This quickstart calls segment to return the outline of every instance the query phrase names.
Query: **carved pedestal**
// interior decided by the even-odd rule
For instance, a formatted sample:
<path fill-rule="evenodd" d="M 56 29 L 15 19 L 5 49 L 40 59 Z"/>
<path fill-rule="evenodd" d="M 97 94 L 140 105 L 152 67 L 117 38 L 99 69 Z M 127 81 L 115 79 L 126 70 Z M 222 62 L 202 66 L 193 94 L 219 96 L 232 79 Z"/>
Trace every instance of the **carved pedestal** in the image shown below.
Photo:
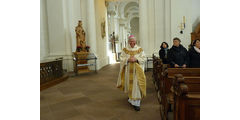
<path fill-rule="evenodd" d="M 89 52 L 79 51 L 81 52 L 74 52 L 74 55 L 76 59 L 75 64 L 75 68 L 74 69 L 76 73 L 81 73 L 90 72 L 89 68 L 87 67 L 89 66 L 85 66 L 83 65 L 88 64 L 87 61 L 88 56 Z"/>

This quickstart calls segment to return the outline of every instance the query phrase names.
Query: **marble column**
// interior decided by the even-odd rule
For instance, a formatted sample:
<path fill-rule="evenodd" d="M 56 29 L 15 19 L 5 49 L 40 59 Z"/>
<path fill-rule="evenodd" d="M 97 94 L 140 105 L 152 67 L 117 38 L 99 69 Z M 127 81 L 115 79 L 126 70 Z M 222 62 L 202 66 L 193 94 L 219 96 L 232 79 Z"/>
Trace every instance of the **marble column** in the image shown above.
<path fill-rule="evenodd" d="M 114 31 L 115 33 L 115 27 L 116 29 L 115 24 L 115 15 L 116 15 L 115 11 L 110 11 L 110 33 L 111 35 Z"/>
<path fill-rule="evenodd" d="M 142 47 L 146 54 L 149 54 L 148 45 L 148 28 L 147 13 L 147 0 L 139 0 L 139 26 L 140 24 L 139 28 L 140 46 Z"/>
<path fill-rule="evenodd" d="M 172 41 L 171 30 L 171 1 L 169 0 L 164 0 L 164 19 L 165 17 L 164 21 L 165 29 L 164 28 L 165 34 L 165 39 L 164 37 L 165 41 L 166 42 L 170 45 L 168 46 L 172 46 L 173 45 Z"/>
<path fill-rule="evenodd" d="M 48 25 L 49 43 L 49 55 L 52 56 L 63 56 L 65 53 L 65 36 L 64 25 L 63 2 L 62 0 L 47 0 L 47 11 Z M 59 44 L 56 44 L 57 43 Z"/>
<path fill-rule="evenodd" d="M 87 24 L 87 33 L 86 33 L 88 37 L 88 44 L 89 44 L 91 48 L 90 51 L 96 55 L 96 43 L 97 45 L 96 38 L 96 28 L 95 13 L 95 0 L 87 0 L 87 21 L 88 19 Z"/>
<path fill-rule="evenodd" d="M 48 32 L 48 24 L 47 15 L 47 11 L 46 6 L 47 8 L 46 0 L 41 0 L 40 3 L 41 4 L 40 7 L 40 23 L 41 21 L 40 30 L 40 60 L 42 60 L 46 59 L 47 56 L 48 58 L 49 52 L 49 41 L 48 37 L 49 39 Z"/>
<path fill-rule="evenodd" d="M 73 63 L 71 59 L 72 57 L 72 53 L 71 55 L 72 50 L 72 46 L 71 41 L 72 41 L 71 36 L 71 29 L 70 27 L 72 23 L 73 11 L 72 9 L 68 9 L 73 7 L 72 1 L 58 0 L 47 0 L 47 18 L 48 24 L 49 44 L 49 54 L 48 59 L 53 59 L 61 57 L 63 57 L 63 69 L 65 69 L 68 71 L 72 71 L 73 69 Z"/>
<path fill-rule="evenodd" d="M 124 27 L 124 24 L 120 23 L 119 26 L 119 39 L 120 45 L 120 49 L 123 49 L 124 45 L 124 35 L 123 31 Z"/>
<path fill-rule="evenodd" d="M 119 35 L 120 31 L 119 32 L 120 28 L 120 17 L 119 16 L 115 16 L 115 29 L 116 33 L 115 31 L 116 35 L 120 36 Z"/>
<path fill-rule="evenodd" d="M 154 16 L 155 12 L 155 5 L 154 7 L 155 0 L 152 0 L 148 1 L 147 5 L 148 7 L 147 6 L 148 11 L 147 9 L 148 26 L 147 25 L 148 29 L 148 40 L 147 38 L 148 44 L 148 48 L 147 46 L 148 50 L 147 48 L 148 52 L 148 56 L 151 56 L 154 51 L 154 45 L 156 45 L 155 40 L 155 32 L 156 32 L 154 28 L 155 28 L 155 14 Z"/>
<path fill-rule="evenodd" d="M 63 18 L 64 24 L 65 40 L 64 45 L 65 43 L 65 52 L 63 60 L 63 67 L 67 69 L 67 71 L 73 71 L 73 67 L 72 54 L 72 43 L 71 30 L 73 14 L 73 1 L 71 0 L 67 1 L 63 1 Z"/>
<path fill-rule="evenodd" d="M 65 55 L 70 55 L 68 56 L 72 57 L 72 47 L 77 48 L 74 46 L 72 46 L 72 42 L 73 40 L 71 35 L 72 31 L 71 26 L 72 28 L 73 18 L 73 1 L 71 0 L 67 0 L 69 1 L 62 1 L 64 2 L 63 7 L 64 22 L 65 36 Z"/>
<path fill-rule="evenodd" d="M 126 41 L 126 31 L 124 27 L 124 24 L 122 28 L 123 32 L 123 37 L 122 35 L 123 43 L 123 47 L 126 47 L 126 43 L 125 45 Z"/>
<path fill-rule="evenodd" d="M 154 12 L 155 20 L 155 28 L 154 26 L 155 30 L 154 28 L 155 34 L 155 43 L 154 45 L 155 51 L 153 52 L 158 53 L 159 47 L 161 43 L 167 40 L 165 36 L 166 36 L 165 32 L 166 34 L 165 27 L 166 29 L 165 18 L 165 11 L 164 9 L 165 5 L 164 1 L 166 0 L 155 0 L 154 3 L 154 8 L 155 14 Z"/>
<path fill-rule="evenodd" d="M 114 2 L 110 2 L 107 8 L 108 14 L 110 18 L 109 17 L 109 22 L 110 26 L 109 24 L 109 31 L 111 35 L 115 30 L 115 17 L 116 13 L 115 4 Z"/>
<path fill-rule="evenodd" d="M 72 42 L 71 40 L 72 52 L 75 52 L 77 44 L 76 46 L 76 35 L 75 28 L 78 24 L 78 21 L 81 20 L 81 11 L 82 11 L 80 7 L 81 5 L 81 0 L 67 0 L 69 3 L 69 5 L 67 9 L 68 9 L 69 13 L 69 23 L 68 21 L 69 27 L 70 35 Z M 86 23 L 82 21 L 84 25 L 85 23 L 86 25 Z"/>
<path fill-rule="evenodd" d="M 126 23 L 124 27 L 125 31 L 125 36 L 126 46 L 128 43 L 128 32 L 129 34 L 128 27 L 127 28 Z"/>

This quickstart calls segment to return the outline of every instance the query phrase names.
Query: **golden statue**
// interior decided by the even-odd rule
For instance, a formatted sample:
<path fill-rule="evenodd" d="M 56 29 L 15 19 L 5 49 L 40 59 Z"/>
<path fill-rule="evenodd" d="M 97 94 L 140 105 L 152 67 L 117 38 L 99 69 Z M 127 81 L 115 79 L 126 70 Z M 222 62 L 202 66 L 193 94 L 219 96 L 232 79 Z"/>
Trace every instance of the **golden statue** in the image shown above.
<path fill-rule="evenodd" d="M 77 46 L 77 47 L 81 47 L 83 51 L 85 51 L 86 45 L 85 37 L 85 33 L 82 27 L 82 22 L 83 21 L 79 20 L 78 25 L 75 29 L 76 34 Z"/>
<path fill-rule="evenodd" d="M 75 62 L 74 71 L 77 73 L 89 72 L 89 70 L 88 66 L 78 66 L 76 65 L 83 64 L 87 64 L 88 62 L 87 63 L 87 58 L 89 53 L 87 49 L 86 48 L 85 33 L 82 26 L 82 22 L 80 19 L 78 22 L 78 27 L 77 25 L 75 29 L 76 35 L 77 46 L 76 52 L 72 53 L 74 54 Z"/>

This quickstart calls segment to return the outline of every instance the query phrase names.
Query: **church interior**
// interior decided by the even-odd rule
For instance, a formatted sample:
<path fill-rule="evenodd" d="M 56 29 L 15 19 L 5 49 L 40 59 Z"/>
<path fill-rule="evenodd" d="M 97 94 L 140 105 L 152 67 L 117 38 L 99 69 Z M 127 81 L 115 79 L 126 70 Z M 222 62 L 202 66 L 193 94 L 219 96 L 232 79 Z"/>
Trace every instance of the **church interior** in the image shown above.
<path fill-rule="evenodd" d="M 200 120 L 200 68 L 172 68 L 167 64 L 164 63 L 160 57 L 159 52 L 162 43 L 166 42 L 170 48 L 174 45 L 173 41 L 178 38 L 182 46 L 188 50 L 193 43 L 193 41 L 200 40 L 200 0 L 40 0 L 40 119 L 43 120 L 174 120 Z M 145 61 L 143 70 L 146 77 L 146 97 L 141 100 L 141 111 L 135 111 L 127 101 L 129 97 L 118 89 L 116 85 L 118 79 L 120 68 L 122 50 L 128 46 L 129 38 L 133 34 L 137 46 L 141 46 L 145 56 Z"/>

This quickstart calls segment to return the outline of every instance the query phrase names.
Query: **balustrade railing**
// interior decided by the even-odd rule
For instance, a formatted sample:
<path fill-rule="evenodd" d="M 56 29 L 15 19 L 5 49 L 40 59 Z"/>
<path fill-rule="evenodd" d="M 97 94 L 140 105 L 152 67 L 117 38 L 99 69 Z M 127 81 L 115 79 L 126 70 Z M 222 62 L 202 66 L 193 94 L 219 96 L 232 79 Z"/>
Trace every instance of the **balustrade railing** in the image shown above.
<path fill-rule="evenodd" d="M 42 85 L 53 81 L 58 79 L 62 77 L 63 77 L 64 73 L 63 75 L 63 70 L 62 63 L 63 61 L 61 57 L 60 59 L 50 60 L 41 61 L 40 66 L 40 84 L 42 88 Z"/>

